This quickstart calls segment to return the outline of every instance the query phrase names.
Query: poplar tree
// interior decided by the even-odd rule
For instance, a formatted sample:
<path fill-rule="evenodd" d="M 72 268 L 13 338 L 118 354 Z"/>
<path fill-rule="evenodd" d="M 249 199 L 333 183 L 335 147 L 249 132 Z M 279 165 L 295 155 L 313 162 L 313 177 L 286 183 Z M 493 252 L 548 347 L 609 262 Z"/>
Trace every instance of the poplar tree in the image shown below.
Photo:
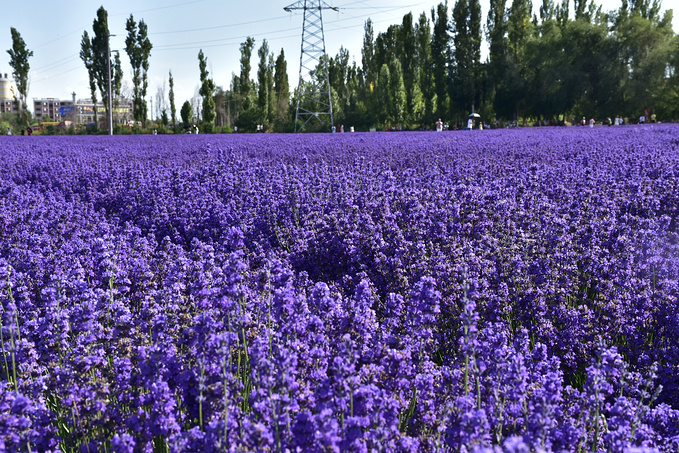
<path fill-rule="evenodd" d="M 274 85 L 276 104 L 276 117 L 275 119 L 277 128 L 282 128 L 286 122 L 288 115 L 290 95 L 290 91 L 289 80 L 287 72 L 287 61 L 286 63 L 283 47 L 275 62 Z"/>
<path fill-rule="evenodd" d="M 10 56 L 10 65 L 13 70 L 12 74 L 17 88 L 18 96 L 15 92 L 15 99 L 18 104 L 18 110 L 20 119 L 20 123 L 24 126 L 28 126 L 28 114 L 26 102 L 28 90 L 28 76 L 30 68 L 29 58 L 33 56 L 33 51 L 28 50 L 25 42 L 18 31 L 13 27 L 11 27 L 12 44 L 12 48 L 7 51 Z"/>
<path fill-rule="evenodd" d="M 375 103 L 375 90 L 379 75 L 375 57 L 375 42 L 374 31 L 372 22 L 369 18 L 365 23 L 364 28 L 364 33 L 362 51 L 362 67 L 364 78 L 364 91 L 363 95 L 365 102 L 368 111 L 374 111 Z"/>
<path fill-rule="evenodd" d="M 133 115 L 136 121 L 141 121 L 144 128 L 146 125 L 147 111 L 146 96 L 148 85 L 149 56 L 153 46 L 148 37 L 148 28 L 143 19 L 136 23 L 132 14 L 126 21 L 126 29 L 128 33 L 126 40 L 126 49 L 132 68 L 133 96 Z"/>
<path fill-rule="evenodd" d="M 97 17 L 93 22 L 93 30 L 94 34 L 91 40 L 86 30 L 84 33 L 81 42 L 81 46 L 80 57 L 84 63 L 88 71 L 91 96 L 92 101 L 94 105 L 94 121 L 96 126 L 98 122 L 97 115 L 97 97 L 96 93 L 98 88 L 102 101 L 108 98 L 108 78 L 109 76 L 107 59 L 110 59 L 110 52 L 107 53 L 108 47 L 109 32 L 107 20 L 109 15 L 102 5 L 97 11 Z M 122 81 L 122 71 L 119 58 L 117 58 L 112 62 L 110 62 L 112 74 L 111 87 L 113 92 L 119 92 Z M 106 112 L 108 109 L 108 104 L 104 103 Z"/>
<path fill-rule="evenodd" d="M 533 25 L 531 21 L 532 8 L 532 4 L 530 0 L 513 0 L 513 1 L 508 13 L 508 55 L 507 66 L 504 73 L 505 102 L 513 109 L 512 115 L 517 121 L 519 117 L 519 109 L 526 96 L 526 88 L 527 68 L 525 56 L 525 50 Z"/>
<path fill-rule="evenodd" d="M 457 105 L 451 107 L 451 111 L 465 112 L 477 108 L 480 95 L 480 56 L 481 34 L 481 12 L 479 0 L 457 0 L 453 10 L 452 18 L 453 40 L 454 45 L 453 56 L 453 83 L 451 95 L 451 100 L 455 101 Z"/>
<path fill-rule="evenodd" d="M 377 93 L 378 119 L 381 124 L 385 124 L 389 118 L 389 114 L 391 111 L 391 99 L 389 83 L 390 79 L 390 71 L 388 66 L 386 63 L 381 66 L 377 87 Z"/>
<path fill-rule="evenodd" d="M 201 48 L 198 55 L 201 85 L 199 92 L 203 99 L 202 108 L 203 106 L 203 121 L 207 126 L 208 131 L 211 132 L 211 128 L 216 117 L 216 105 L 213 96 L 215 85 L 214 81 L 209 77 L 209 73 L 207 70 L 207 60 Z"/>
<path fill-rule="evenodd" d="M 189 101 L 187 100 L 182 105 L 180 113 L 184 127 L 187 128 L 189 127 L 192 119 L 193 110 L 191 105 Z"/>
<path fill-rule="evenodd" d="M 270 108 L 273 101 L 273 89 L 271 81 L 273 80 L 273 69 L 269 63 L 271 56 L 269 50 L 267 39 L 264 39 L 258 51 L 259 61 L 257 74 L 258 80 L 258 105 L 263 119 L 265 123 L 269 122 L 271 118 L 269 114 Z"/>
<path fill-rule="evenodd" d="M 445 119 L 448 115 L 448 107 L 449 103 L 448 94 L 448 75 L 449 77 L 448 65 L 450 58 L 448 13 L 447 2 L 438 4 L 437 9 L 432 8 L 431 13 L 434 25 L 431 49 L 432 53 L 433 74 L 434 86 L 436 97 L 436 114 L 440 117 Z"/>
<path fill-rule="evenodd" d="M 417 47 L 412 13 L 408 13 L 403 18 L 400 28 L 399 38 L 401 50 L 400 55 L 400 61 L 402 70 L 404 87 L 406 96 L 406 108 L 404 121 L 411 120 L 415 109 L 416 63 L 417 65 L 416 52 Z"/>
<path fill-rule="evenodd" d="M 434 121 L 434 103 L 435 95 L 432 66 L 431 28 L 430 23 L 424 11 L 419 17 L 415 32 L 417 45 L 417 57 L 418 79 L 419 87 L 422 95 L 424 106 L 423 118 L 418 119 L 426 124 L 432 124 Z"/>
<path fill-rule="evenodd" d="M 251 61 L 252 51 L 256 41 L 251 37 L 247 37 L 245 42 L 241 43 L 240 49 L 241 55 L 240 63 L 241 67 L 239 82 L 239 88 L 242 101 L 242 111 L 248 110 L 251 106 L 250 96 L 251 88 L 250 74 L 251 70 Z"/>
<path fill-rule="evenodd" d="M 389 66 L 389 74 L 390 110 L 391 118 L 395 125 L 401 125 L 404 121 L 407 108 L 407 98 L 402 69 L 399 59 L 394 58 Z"/>
<path fill-rule="evenodd" d="M 173 127 L 176 123 L 176 109 L 174 93 L 174 81 L 171 70 L 169 72 L 169 96 L 171 115 L 171 119 Z"/>

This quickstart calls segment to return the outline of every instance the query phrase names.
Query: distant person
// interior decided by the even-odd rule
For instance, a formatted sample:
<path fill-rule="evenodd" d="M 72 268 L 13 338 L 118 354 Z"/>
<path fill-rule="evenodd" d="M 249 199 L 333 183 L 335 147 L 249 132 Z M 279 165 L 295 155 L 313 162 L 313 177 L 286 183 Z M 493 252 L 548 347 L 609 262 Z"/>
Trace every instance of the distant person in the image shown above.
<path fill-rule="evenodd" d="M 443 124 L 440 118 L 436 121 L 436 130 L 437 132 L 441 132 L 443 129 Z"/>
<path fill-rule="evenodd" d="M 656 121 L 656 114 L 654 113 L 652 113 L 650 119 L 651 119 L 651 123 L 655 123 Z"/>
<path fill-rule="evenodd" d="M 592 117 L 589 121 L 589 127 L 592 128 L 593 128 L 595 124 L 595 121 Z"/>
<path fill-rule="evenodd" d="M 27 132 L 29 136 L 32 135 L 33 130 L 31 129 L 33 128 L 29 127 L 27 128 Z"/>
<path fill-rule="evenodd" d="M 7 128 L 7 135 L 12 135 L 11 129 L 9 128 Z"/>
<path fill-rule="evenodd" d="M 645 122 L 645 116 L 642 114 L 639 118 L 639 124 L 642 124 L 642 126 Z"/>
<path fill-rule="evenodd" d="M 471 130 L 473 129 L 473 125 L 474 123 L 472 118 L 470 118 L 468 119 L 467 128 L 465 129 Z"/>
<path fill-rule="evenodd" d="M 581 126 L 586 126 L 586 118 L 583 116 L 581 120 Z"/>

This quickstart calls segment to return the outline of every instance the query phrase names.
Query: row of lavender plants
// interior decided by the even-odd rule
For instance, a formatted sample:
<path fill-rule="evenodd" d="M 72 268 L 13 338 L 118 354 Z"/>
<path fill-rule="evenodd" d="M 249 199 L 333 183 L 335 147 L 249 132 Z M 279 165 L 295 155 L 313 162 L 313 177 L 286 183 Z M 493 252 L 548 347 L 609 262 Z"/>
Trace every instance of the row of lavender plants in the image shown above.
<path fill-rule="evenodd" d="M 461 133 L 131 137 L 15 137 L 2 140 L 0 164 L 0 451 L 159 452 L 178 451 L 375 452 L 677 451 L 679 447 L 679 126 L 656 125 L 630 128 L 505 130 Z"/>

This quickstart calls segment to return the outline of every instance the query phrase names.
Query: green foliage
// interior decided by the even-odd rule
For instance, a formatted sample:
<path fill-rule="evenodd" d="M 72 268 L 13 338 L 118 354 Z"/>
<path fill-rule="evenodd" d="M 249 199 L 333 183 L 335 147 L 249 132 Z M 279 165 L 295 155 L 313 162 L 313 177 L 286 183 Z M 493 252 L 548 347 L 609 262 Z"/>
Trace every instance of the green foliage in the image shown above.
<path fill-rule="evenodd" d="M 153 47 L 148 37 L 148 28 L 143 19 L 136 23 L 132 13 L 126 22 L 126 29 L 128 33 L 125 41 L 126 45 L 125 51 L 128 55 L 132 69 L 133 95 L 133 115 L 135 120 L 141 122 L 144 128 L 146 126 L 147 110 L 146 97 L 148 85 L 148 75 L 150 53 Z"/>
<path fill-rule="evenodd" d="M 177 122 L 176 113 L 176 109 L 174 91 L 174 81 L 171 70 L 169 72 L 169 96 L 171 115 L 171 121 L 174 126 Z"/>
<path fill-rule="evenodd" d="M 82 38 L 81 43 L 80 57 L 85 65 L 88 72 L 92 102 L 96 105 L 97 99 L 96 93 L 98 89 L 102 99 L 106 100 L 108 96 L 108 91 L 109 63 L 112 75 L 111 84 L 112 93 L 119 93 L 122 85 L 122 71 L 120 59 L 117 56 L 114 61 L 110 61 L 110 54 L 108 46 L 109 31 L 108 26 L 108 14 L 102 5 L 97 11 L 97 17 L 93 22 L 93 28 L 94 36 L 90 39 L 89 34 L 85 31 Z M 95 108 L 94 117 L 94 124 L 98 124 L 97 112 Z M 105 101 L 105 111 L 108 112 L 108 108 Z"/>
<path fill-rule="evenodd" d="M 601 120 L 619 115 L 637 118 L 646 108 L 658 114 L 658 120 L 675 118 L 679 112 L 679 40 L 672 29 L 672 12 L 661 13 L 658 0 L 635 0 L 624 2 L 619 10 L 605 14 L 589 0 L 575 0 L 571 14 L 569 0 L 541 0 L 539 15 L 534 16 L 531 0 L 491 0 L 484 28 L 489 51 L 487 61 L 481 62 L 481 17 L 480 0 L 455 0 L 450 17 L 447 2 L 440 3 L 428 13 L 421 13 L 415 21 L 412 12 L 404 15 L 402 21 L 376 35 L 370 18 L 365 23 L 360 66 L 351 61 L 351 54 L 342 47 L 336 55 L 323 60 L 327 65 L 335 124 L 362 130 L 377 126 L 398 125 L 431 128 L 438 117 L 447 122 L 460 123 L 473 108 L 491 123 L 523 119 L 526 124 L 536 124 L 545 119 L 561 122 L 568 118 L 586 116 Z M 218 88 L 208 73 L 205 56 L 200 51 L 202 111 L 202 130 L 207 131 L 206 124 L 214 124 L 213 132 L 229 132 L 236 126 L 240 132 L 255 132 L 257 124 L 264 124 L 267 129 L 282 132 L 294 130 L 295 96 L 291 96 L 284 51 L 275 58 L 266 39 L 260 45 L 257 82 L 250 79 L 251 61 L 255 40 L 249 36 L 240 46 L 240 74 L 233 74 L 229 89 Z M 81 52 L 94 68 L 95 42 L 85 32 Z M 160 118 L 164 126 L 176 123 L 174 104 L 174 81 L 170 71 L 170 107 L 172 118 Z M 192 121 L 191 105 L 185 102 L 180 116 L 187 127 Z M 106 23 L 99 16 L 95 24 L 95 35 Z M 324 77 L 325 67 L 312 72 L 317 79 Z M 94 100 L 97 80 L 90 81 Z M 305 131 L 325 129 L 307 125 Z M 128 28 L 137 30 L 131 16 Z"/>
<path fill-rule="evenodd" d="M 254 106 L 242 112 L 241 113 L 235 123 L 238 128 L 238 132 L 257 132 L 257 125 L 262 123 L 263 113 L 258 107 Z"/>
<path fill-rule="evenodd" d="M 449 98 L 448 93 L 448 64 L 450 57 L 449 33 L 450 29 L 448 19 L 447 3 L 440 3 L 435 10 L 433 7 L 431 13 L 434 24 L 431 48 L 432 54 L 433 74 L 434 88 L 436 96 L 436 115 L 445 119 L 448 115 Z"/>
<path fill-rule="evenodd" d="M 202 124 L 201 122 L 200 129 L 201 133 L 213 133 L 215 129 L 214 124 L 212 123 L 207 122 L 203 122 Z"/>
<path fill-rule="evenodd" d="M 431 28 L 428 20 L 426 14 L 422 13 L 419 18 L 415 33 L 417 44 L 417 60 L 419 85 L 423 101 L 423 114 L 420 120 L 426 124 L 430 124 L 434 122 L 435 91 L 433 75 L 432 47 L 431 36 Z"/>
<path fill-rule="evenodd" d="M 266 39 L 264 39 L 258 51 L 259 61 L 257 74 L 258 80 L 258 107 L 262 112 L 264 117 L 262 123 L 268 123 L 273 119 L 275 92 L 274 91 L 274 69 L 273 54 L 269 52 L 269 48 Z"/>
<path fill-rule="evenodd" d="M 286 127 L 286 123 L 289 123 L 289 117 L 290 87 L 287 72 L 287 63 L 285 59 L 284 50 L 282 49 L 275 63 L 274 86 L 276 103 L 275 107 L 274 124 L 275 131 L 284 131 Z"/>
<path fill-rule="evenodd" d="M 180 115 L 182 119 L 183 125 L 185 128 L 190 126 L 192 118 L 193 112 L 192 106 L 191 105 L 189 101 L 185 101 L 181 108 Z"/>
<path fill-rule="evenodd" d="M 400 125 L 404 122 L 407 105 L 407 100 L 406 91 L 403 78 L 403 74 L 400 61 L 394 58 L 389 66 L 389 80 L 390 104 L 389 106 L 390 118 L 394 125 Z"/>
<path fill-rule="evenodd" d="M 248 110 L 251 106 L 252 102 L 250 98 L 252 84 L 250 79 L 251 63 L 252 50 L 254 49 L 255 41 L 253 37 L 247 37 L 245 42 L 240 45 L 241 57 L 240 61 L 241 69 L 239 80 L 239 90 L 242 101 L 242 110 Z"/>
<path fill-rule="evenodd" d="M 209 77 L 209 73 L 207 70 L 207 60 L 201 48 L 198 54 L 200 74 L 201 86 L 199 93 L 203 98 L 202 108 L 203 106 L 203 114 L 202 118 L 204 123 L 209 124 L 213 124 L 216 117 L 216 105 L 213 96 L 215 85 L 214 81 Z"/>
<path fill-rule="evenodd" d="M 13 70 L 12 74 L 16 84 L 18 93 L 15 93 L 15 98 L 19 104 L 19 112 L 21 123 L 24 127 L 28 125 L 28 117 L 26 101 L 28 90 L 28 76 L 30 69 L 29 58 L 33 56 L 33 52 L 27 49 L 26 44 L 18 31 L 13 27 L 11 27 L 12 44 L 12 48 L 7 51 L 10 56 L 10 66 Z"/>
<path fill-rule="evenodd" d="M 472 111 L 479 105 L 480 97 L 480 57 L 481 35 L 481 12 L 478 0 L 458 0 L 455 4 L 452 16 L 453 41 L 452 62 L 452 84 L 450 94 L 451 103 L 450 110 L 451 116 L 464 117 L 466 113 Z"/>

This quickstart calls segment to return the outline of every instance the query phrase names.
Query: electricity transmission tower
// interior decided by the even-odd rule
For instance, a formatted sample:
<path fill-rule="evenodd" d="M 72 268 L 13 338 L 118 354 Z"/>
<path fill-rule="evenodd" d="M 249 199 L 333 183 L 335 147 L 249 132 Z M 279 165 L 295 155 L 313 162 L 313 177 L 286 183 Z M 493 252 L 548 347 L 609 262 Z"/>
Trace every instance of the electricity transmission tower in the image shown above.
<path fill-rule="evenodd" d="M 338 8 L 330 6 L 324 0 L 299 0 L 283 9 L 288 12 L 295 10 L 304 10 L 300 62 L 299 79 L 297 93 L 295 124 L 295 132 L 298 131 L 299 119 L 305 125 L 314 117 L 324 126 L 329 124 L 330 129 L 333 125 L 333 118 L 328 69 L 328 61 L 325 46 L 322 16 L 322 9 L 331 9 L 337 12 Z"/>

